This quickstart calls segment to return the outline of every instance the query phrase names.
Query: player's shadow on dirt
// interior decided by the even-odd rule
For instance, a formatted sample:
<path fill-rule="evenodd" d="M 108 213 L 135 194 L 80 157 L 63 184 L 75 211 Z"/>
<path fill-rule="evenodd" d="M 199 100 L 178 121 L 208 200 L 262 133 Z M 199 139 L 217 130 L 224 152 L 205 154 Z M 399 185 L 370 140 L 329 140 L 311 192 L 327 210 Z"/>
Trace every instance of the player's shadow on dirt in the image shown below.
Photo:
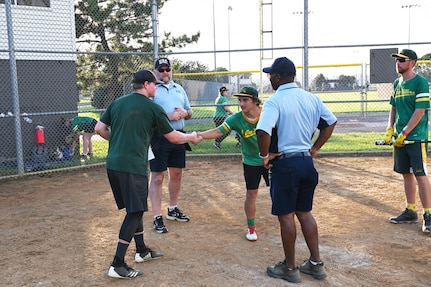
<path fill-rule="evenodd" d="M 316 168 L 319 173 L 319 184 L 316 189 L 325 185 L 328 192 L 335 194 L 341 197 L 345 197 L 350 200 L 367 207 L 371 206 L 380 210 L 390 213 L 397 212 L 392 205 L 388 204 L 384 199 L 378 199 L 374 194 L 383 192 L 382 190 L 389 192 L 399 192 L 403 194 L 403 181 L 402 176 L 397 174 L 392 170 L 392 166 L 388 166 L 384 169 L 377 169 L 373 168 L 373 163 L 376 159 L 369 159 L 366 165 L 358 166 L 352 166 L 344 163 L 337 158 L 320 158 L 316 163 Z M 360 159 L 364 162 L 364 158 Z"/>

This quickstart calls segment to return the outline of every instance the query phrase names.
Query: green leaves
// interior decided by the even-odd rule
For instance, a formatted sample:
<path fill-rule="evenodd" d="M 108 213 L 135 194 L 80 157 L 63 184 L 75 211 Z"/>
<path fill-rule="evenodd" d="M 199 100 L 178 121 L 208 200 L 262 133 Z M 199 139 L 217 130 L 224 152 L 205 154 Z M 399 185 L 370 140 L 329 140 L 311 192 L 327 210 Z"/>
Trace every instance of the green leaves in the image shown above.
<path fill-rule="evenodd" d="M 79 88 L 82 92 L 91 92 L 100 87 L 106 88 L 106 103 L 100 106 L 105 106 L 125 92 L 127 83 L 133 73 L 142 68 L 153 69 L 153 55 L 152 0 L 89 0 L 75 2 L 75 26 L 78 51 L 84 52 L 78 55 L 77 75 Z M 166 31 L 165 36 L 161 41 L 159 49 L 162 53 L 172 48 L 183 48 L 187 45 L 199 41 L 200 32 L 192 36 L 182 35 L 176 38 Z M 159 14 L 167 0 L 158 0 L 157 4 Z M 140 54 L 130 52 L 141 52 Z"/>

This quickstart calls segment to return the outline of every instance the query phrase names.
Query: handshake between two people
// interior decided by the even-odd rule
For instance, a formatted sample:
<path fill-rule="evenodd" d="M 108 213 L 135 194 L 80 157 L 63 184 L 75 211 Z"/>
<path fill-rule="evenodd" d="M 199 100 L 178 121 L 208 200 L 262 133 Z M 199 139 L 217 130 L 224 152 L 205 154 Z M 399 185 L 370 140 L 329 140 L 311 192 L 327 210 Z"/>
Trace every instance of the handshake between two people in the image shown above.
<path fill-rule="evenodd" d="M 174 144 L 186 144 L 190 142 L 196 145 L 202 141 L 202 137 L 198 136 L 198 133 L 194 131 L 190 133 L 187 133 L 180 131 L 175 130 L 163 136 L 170 142 Z"/>
<path fill-rule="evenodd" d="M 194 144 L 195 145 L 199 144 L 202 140 L 207 139 L 214 139 L 223 135 L 222 132 L 215 128 L 216 129 L 206 130 L 208 131 L 198 132 L 194 131 L 190 133 L 184 133 L 176 131 L 174 131 L 170 133 L 165 135 L 165 136 L 169 141 L 173 143 L 180 144 L 190 142 Z M 172 138 L 171 134 L 175 134 L 177 136 L 173 137 Z"/>
<path fill-rule="evenodd" d="M 191 142 L 195 145 L 199 144 L 203 139 L 202 136 L 201 136 L 195 131 L 191 132 L 193 133 L 187 134 L 191 137 L 189 141 L 190 142 Z"/>
<path fill-rule="evenodd" d="M 166 135 L 168 139 L 169 140 L 174 143 L 178 143 L 178 144 L 190 142 L 194 144 L 195 145 L 199 144 L 201 141 L 205 139 L 203 135 L 199 132 L 194 131 L 190 133 L 185 133 L 179 132 L 177 133 L 183 137 L 184 138 L 177 140 L 179 141 L 171 141 L 169 137 L 167 136 L 170 134 Z"/>

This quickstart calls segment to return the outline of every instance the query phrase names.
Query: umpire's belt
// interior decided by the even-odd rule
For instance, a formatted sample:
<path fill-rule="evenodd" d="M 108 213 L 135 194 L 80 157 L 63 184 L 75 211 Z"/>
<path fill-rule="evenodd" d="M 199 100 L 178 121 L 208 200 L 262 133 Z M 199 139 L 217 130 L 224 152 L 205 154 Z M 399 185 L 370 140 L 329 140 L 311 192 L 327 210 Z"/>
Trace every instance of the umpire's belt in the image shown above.
<path fill-rule="evenodd" d="M 309 157 L 311 156 L 310 152 L 306 151 L 308 152 L 295 152 L 285 153 L 278 157 L 279 160 L 284 159 L 295 157 Z"/>

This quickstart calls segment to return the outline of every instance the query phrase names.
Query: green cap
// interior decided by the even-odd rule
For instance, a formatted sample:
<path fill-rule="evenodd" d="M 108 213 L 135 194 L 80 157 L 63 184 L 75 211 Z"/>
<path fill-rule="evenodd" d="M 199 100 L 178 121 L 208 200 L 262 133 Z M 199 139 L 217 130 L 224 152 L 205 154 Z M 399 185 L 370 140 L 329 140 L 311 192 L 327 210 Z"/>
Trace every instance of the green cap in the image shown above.
<path fill-rule="evenodd" d="M 418 60 L 417 55 L 413 50 L 407 49 L 403 49 L 397 54 L 391 54 L 391 57 L 398 58 L 409 59 L 414 60 Z"/>
<path fill-rule="evenodd" d="M 245 97 L 258 98 L 258 92 L 255 88 L 248 86 L 244 86 L 246 87 L 241 88 L 240 92 L 236 94 L 233 94 L 233 96 L 241 97 Z"/>

